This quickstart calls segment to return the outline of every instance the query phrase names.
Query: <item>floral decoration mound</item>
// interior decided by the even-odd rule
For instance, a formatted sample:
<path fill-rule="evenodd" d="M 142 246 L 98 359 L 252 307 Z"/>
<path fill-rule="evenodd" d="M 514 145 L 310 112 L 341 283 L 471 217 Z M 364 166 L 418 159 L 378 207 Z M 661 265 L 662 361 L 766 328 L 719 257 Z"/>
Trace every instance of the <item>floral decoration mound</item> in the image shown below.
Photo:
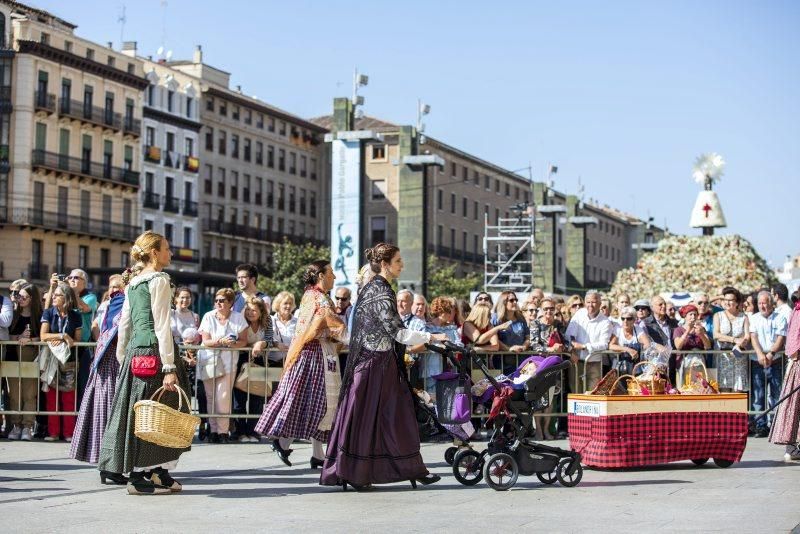
<path fill-rule="evenodd" d="M 664 293 L 705 291 L 710 294 L 717 294 L 725 286 L 734 286 L 745 294 L 772 284 L 777 280 L 765 261 L 747 240 L 737 235 L 719 236 L 671 236 L 660 241 L 656 250 L 642 256 L 636 267 L 619 271 L 609 293 L 613 303 L 619 294 L 626 293 L 633 299 L 644 298 L 648 299 L 655 295 Z"/>

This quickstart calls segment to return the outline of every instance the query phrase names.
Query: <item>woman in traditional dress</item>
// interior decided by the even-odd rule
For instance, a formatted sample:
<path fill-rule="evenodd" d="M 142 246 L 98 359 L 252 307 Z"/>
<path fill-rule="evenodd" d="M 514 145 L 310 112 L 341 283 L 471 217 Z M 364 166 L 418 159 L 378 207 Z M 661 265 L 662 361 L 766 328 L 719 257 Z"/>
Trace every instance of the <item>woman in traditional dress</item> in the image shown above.
<path fill-rule="evenodd" d="M 399 249 L 392 245 L 381 243 L 365 252 L 372 270 L 377 275 L 358 293 L 353 330 L 350 337 L 350 353 L 344 375 L 336 418 L 329 442 L 320 482 L 324 485 L 350 485 L 359 490 L 370 485 L 409 480 L 414 488 L 417 481 L 428 484 L 438 481 L 440 477 L 428 473 L 422 459 L 413 397 L 404 372 L 402 344 L 413 345 L 447 339 L 445 334 L 434 334 L 405 329 L 397 311 L 396 297 L 390 283 L 400 275 L 403 265 Z"/>
<path fill-rule="evenodd" d="M 800 460 L 800 411 L 800 392 L 796 389 L 800 387 L 800 291 L 796 291 L 792 297 L 794 309 L 790 317 L 785 346 L 785 353 L 788 363 L 781 394 L 781 399 L 794 390 L 793 394 L 779 406 L 769 436 L 769 442 L 785 445 L 784 461 L 791 462 Z"/>
<path fill-rule="evenodd" d="M 324 453 L 322 444 L 327 441 L 336 410 L 341 380 L 335 343 L 344 333 L 345 325 L 336 314 L 329 293 L 333 286 L 335 277 L 329 261 L 319 260 L 308 265 L 303 276 L 306 289 L 301 300 L 295 334 L 284 362 L 283 375 L 276 391 L 265 408 L 255 428 L 258 433 L 274 438 L 272 447 L 286 466 L 292 465 L 289 459 L 291 440 L 296 439 L 311 439 L 312 446 L 311 468 L 322 467 Z"/>
<path fill-rule="evenodd" d="M 97 463 L 100 455 L 100 448 L 108 419 L 112 409 L 119 367 L 119 363 L 116 357 L 119 321 L 125 297 L 123 276 L 115 275 L 110 280 L 110 291 L 108 299 L 104 302 L 103 311 L 96 321 L 98 329 L 97 343 L 88 381 L 83 397 L 70 450 L 70 457 L 82 462 Z M 101 470 L 100 479 L 102 484 L 125 484 L 129 481 L 123 474 Z"/>
<path fill-rule="evenodd" d="M 138 237 L 131 250 L 130 256 L 134 263 L 127 287 L 118 328 L 117 358 L 120 363 L 120 370 L 111 414 L 102 443 L 98 467 L 102 471 L 117 473 L 130 473 L 127 490 L 131 495 L 154 495 L 180 491 L 182 487 L 168 472 L 176 467 L 179 456 L 188 449 L 163 447 L 140 439 L 134 435 L 134 404 L 140 400 L 149 399 L 162 385 L 166 391 L 159 402 L 177 408 L 179 400 L 176 386 L 188 392 L 188 380 L 181 359 L 175 357 L 175 348 L 170 326 L 171 292 L 169 276 L 161 271 L 171 263 L 171 249 L 166 238 L 151 231 L 147 231 Z M 154 376 L 144 378 L 132 375 L 132 359 L 137 356 L 158 355 L 161 365 Z"/>

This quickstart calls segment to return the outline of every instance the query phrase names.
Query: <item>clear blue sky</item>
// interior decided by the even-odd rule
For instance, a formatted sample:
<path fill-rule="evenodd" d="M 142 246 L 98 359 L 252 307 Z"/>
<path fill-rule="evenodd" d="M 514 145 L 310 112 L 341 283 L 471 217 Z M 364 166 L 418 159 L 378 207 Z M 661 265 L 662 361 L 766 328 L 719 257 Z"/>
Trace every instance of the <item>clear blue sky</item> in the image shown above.
<path fill-rule="evenodd" d="M 189 59 L 195 44 L 202 44 L 205 62 L 232 73 L 232 85 L 241 84 L 245 92 L 306 118 L 330 113 L 333 97 L 349 95 L 354 66 L 371 77 L 364 92 L 367 114 L 398 123 L 413 124 L 418 96 L 433 107 L 427 120 L 428 134 L 504 167 L 515 170 L 533 163 L 535 179 L 542 179 L 548 160 L 559 166 L 556 188 L 574 193 L 580 176 L 589 197 L 669 226 L 673 232 L 699 234 L 687 224 L 698 188 L 691 178 L 691 163 L 702 152 L 717 151 L 728 161 L 726 175 L 717 187 L 729 226 L 720 232 L 744 235 L 773 264 L 781 264 L 785 255 L 800 253 L 797 207 L 800 159 L 800 1 L 677 1 L 553 2 L 417 1 L 189 1 L 129 0 L 123 38 L 138 41 L 141 55 L 155 54 L 162 41 L 176 59 Z M 121 2 L 104 0 L 36 0 L 35 4 L 77 24 L 79 36 L 119 46 Z"/>

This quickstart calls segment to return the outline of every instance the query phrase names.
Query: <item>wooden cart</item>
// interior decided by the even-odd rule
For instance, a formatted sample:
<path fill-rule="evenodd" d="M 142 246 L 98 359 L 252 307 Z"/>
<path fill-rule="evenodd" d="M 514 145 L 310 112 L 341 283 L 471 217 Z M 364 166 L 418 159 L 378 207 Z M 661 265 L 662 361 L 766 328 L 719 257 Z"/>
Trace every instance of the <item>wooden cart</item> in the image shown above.
<path fill-rule="evenodd" d="M 568 429 L 571 449 L 581 454 L 583 463 L 589 466 L 607 468 L 646 466 L 690 459 L 699 466 L 711 459 L 722 468 L 740 460 L 746 445 L 748 428 L 747 395 L 743 393 L 728 393 L 715 395 L 704 395 L 600 396 L 573 394 L 568 396 Z"/>

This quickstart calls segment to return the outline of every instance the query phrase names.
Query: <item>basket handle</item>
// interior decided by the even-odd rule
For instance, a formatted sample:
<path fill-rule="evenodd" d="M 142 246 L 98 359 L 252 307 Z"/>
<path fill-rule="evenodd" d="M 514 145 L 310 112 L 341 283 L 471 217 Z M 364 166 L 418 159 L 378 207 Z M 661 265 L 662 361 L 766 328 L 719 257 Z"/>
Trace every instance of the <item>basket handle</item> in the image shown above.
<path fill-rule="evenodd" d="M 706 366 L 704 362 L 704 358 L 703 355 L 697 355 L 700 356 L 696 358 L 692 361 L 696 361 L 699 362 L 703 370 L 704 378 L 706 381 L 710 383 Z M 684 379 L 685 381 L 685 376 Z"/>
<path fill-rule="evenodd" d="M 187 395 L 183 389 L 177 384 L 174 385 L 179 393 L 178 398 L 179 400 L 178 411 L 182 411 L 183 399 L 185 399 L 187 406 L 190 406 L 190 401 Z M 151 396 L 150 400 L 154 400 L 159 403 L 161 398 L 166 389 L 162 384 Z"/>
<path fill-rule="evenodd" d="M 642 365 L 655 365 L 650 361 L 640 361 L 634 365 L 632 369 L 631 374 L 635 375 L 636 368 Z"/>
<path fill-rule="evenodd" d="M 631 374 L 623 374 L 625 375 L 621 375 L 615 380 L 610 389 L 612 393 L 616 388 L 621 379 L 626 378 L 634 379 L 635 381 L 635 377 Z"/>

